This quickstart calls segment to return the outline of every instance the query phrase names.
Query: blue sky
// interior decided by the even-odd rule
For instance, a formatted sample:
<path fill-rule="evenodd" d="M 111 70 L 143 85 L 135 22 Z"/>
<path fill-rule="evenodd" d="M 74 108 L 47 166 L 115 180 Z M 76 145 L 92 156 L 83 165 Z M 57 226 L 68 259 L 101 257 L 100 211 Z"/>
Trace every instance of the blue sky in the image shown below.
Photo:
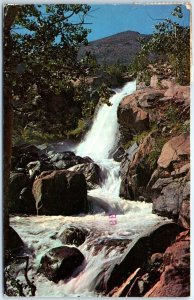
<path fill-rule="evenodd" d="M 174 21 L 178 21 L 181 25 L 188 26 L 190 22 L 190 13 L 183 4 L 182 6 L 184 18 L 180 19 L 172 16 L 171 13 L 176 6 L 177 5 L 139 5 L 115 4 L 109 5 L 91 5 L 91 10 L 90 14 L 85 21 L 93 23 L 87 26 L 92 29 L 92 33 L 88 36 L 88 40 L 90 41 L 98 39 L 112 35 L 120 32 L 129 30 L 136 31 L 143 34 L 153 33 L 154 25 L 161 21 L 153 19 L 161 19 L 170 18 L 174 20 Z"/>

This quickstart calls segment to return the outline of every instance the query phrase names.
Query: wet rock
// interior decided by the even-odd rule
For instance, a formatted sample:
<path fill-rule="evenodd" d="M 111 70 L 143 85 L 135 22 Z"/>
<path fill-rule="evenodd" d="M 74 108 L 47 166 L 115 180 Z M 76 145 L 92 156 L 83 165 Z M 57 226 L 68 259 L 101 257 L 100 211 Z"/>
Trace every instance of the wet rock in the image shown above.
<path fill-rule="evenodd" d="M 37 161 L 31 162 L 27 164 L 26 168 L 29 173 L 31 181 L 32 180 L 34 180 L 36 176 L 40 175 L 42 172 L 46 171 L 53 170 L 55 169 L 53 165 L 51 163 L 44 161 L 39 161 L 41 160 Z"/>
<path fill-rule="evenodd" d="M 83 174 L 77 174 L 73 172 L 65 170 L 57 171 L 44 172 L 34 181 L 32 190 L 36 203 L 36 207 L 39 214 L 54 215 L 68 215 L 82 213 L 87 211 L 87 190 L 85 178 Z"/>
<path fill-rule="evenodd" d="M 121 163 L 121 167 L 120 171 L 121 177 L 120 196 L 126 199 L 137 200 L 139 196 L 143 196 L 146 200 L 146 201 L 150 201 L 149 196 L 147 192 L 146 187 L 152 175 L 154 167 L 150 163 L 148 159 L 148 155 L 152 150 L 154 146 L 155 141 L 151 134 L 143 139 L 138 148 L 137 149 L 137 144 L 133 144 L 131 151 L 129 151 L 131 160 L 130 162 L 128 158 L 123 159 Z"/>
<path fill-rule="evenodd" d="M 127 158 L 130 162 L 131 161 L 133 160 L 134 156 L 137 152 L 139 148 L 139 145 L 136 143 L 135 143 L 130 147 L 125 151 L 125 152 L 127 156 Z"/>
<path fill-rule="evenodd" d="M 77 156 L 73 153 L 74 152 L 69 151 L 57 153 L 52 151 L 51 150 L 48 154 L 48 158 L 50 162 L 50 164 L 52 164 L 54 168 L 60 170 L 64 169 L 68 169 L 76 165 L 80 164 L 91 163 L 93 162 L 91 158 L 87 157 L 81 158 L 83 157 Z M 53 169 L 52 167 L 51 169 Z"/>
<path fill-rule="evenodd" d="M 27 186 L 29 183 L 29 178 L 24 174 L 26 173 L 11 173 L 10 175 L 9 194 L 9 211 L 12 213 L 21 213 L 25 211 L 24 205 L 22 201 L 20 201 L 20 194 L 23 188 Z"/>
<path fill-rule="evenodd" d="M 9 226 L 9 233 L 8 246 L 8 250 L 5 254 L 6 261 L 7 259 L 8 261 L 11 257 L 11 255 L 15 255 L 19 253 L 20 253 L 21 249 L 25 248 L 24 247 L 24 243 L 20 236 L 18 234 L 13 228 Z"/>
<path fill-rule="evenodd" d="M 85 240 L 88 234 L 88 231 L 82 228 L 77 228 L 72 226 L 70 227 L 65 229 L 58 237 L 63 244 L 67 244 L 79 246 L 84 243 Z"/>
<path fill-rule="evenodd" d="M 125 151 L 122 147 L 118 147 L 120 148 L 117 148 L 115 152 L 113 154 L 113 159 L 118 162 L 121 162 L 125 153 Z"/>
<path fill-rule="evenodd" d="M 164 145 L 160 156 L 158 160 L 158 165 L 163 168 L 168 168 L 173 162 L 183 160 L 186 158 L 188 159 L 189 158 L 190 150 L 190 135 L 188 134 L 183 134 L 176 137 L 174 137 Z"/>
<path fill-rule="evenodd" d="M 82 253 L 76 248 L 74 247 L 63 246 L 55 248 L 54 248 L 48 251 L 41 259 L 39 267 L 38 272 L 39 273 L 43 274 L 48 279 L 57 283 L 59 281 L 70 277 L 82 263 L 84 261 L 84 257 Z"/>
<path fill-rule="evenodd" d="M 52 151 L 50 157 L 49 155 L 50 162 L 56 162 L 62 160 L 73 160 L 71 159 L 75 158 L 75 154 L 73 152 L 69 151 L 66 152 L 54 153 Z"/>
<path fill-rule="evenodd" d="M 97 164 L 93 163 L 87 163 L 83 164 L 79 164 L 68 169 L 68 170 L 76 173 L 77 174 L 82 174 L 85 176 L 87 184 L 88 189 L 94 189 L 98 187 L 100 185 L 101 181 L 101 172 L 100 168 Z"/>
<path fill-rule="evenodd" d="M 190 245 L 189 240 L 182 238 L 182 240 L 180 239 L 169 247 L 166 250 L 164 254 L 164 263 L 165 269 L 161 276 L 159 281 L 146 293 L 144 297 L 188 297 L 190 294 Z"/>
<path fill-rule="evenodd" d="M 25 168 L 28 163 L 39 160 L 40 155 L 42 154 L 41 150 L 36 147 L 36 146 L 28 144 L 24 144 L 19 146 L 14 146 L 12 150 L 13 151 L 13 155 L 12 166 L 13 170 L 15 168 Z"/>
<path fill-rule="evenodd" d="M 73 166 L 74 164 L 74 160 L 72 163 L 72 160 L 65 160 L 67 161 L 63 160 L 60 160 L 58 161 L 54 163 L 53 163 L 56 169 L 60 170 L 64 169 L 68 169 L 68 168 Z"/>
<path fill-rule="evenodd" d="M 23 188 L 20 193 L 19 199 L 20 207 L 22 207 L 19 212 L 19 213 L 23 213 L 29 215 L 36 215 L 37 211 L 36 210 L 35 200 L 33 195 L 32 192 L 32 184 L 27 185 L 29 186 Z"/>
<path fill-rule="evenodd" d="M 123 252 L 131 242 L 131 240 L 129 239 L 125 239 L 119 238 L 121 239 L 111 238 L 99 238 L 99 240 L 97 244 L 93 245 L 92 246 L 94 249 L 93 255 L 98 255 L 105 247 L 106 249 L 106 255 L 108 256 L 109 253 L 113 250 L 117 249 L 118 252 L 123 253 Z M 91 244 L 90 247 L 89 245 L 87 249 L 90 249 L 91 247 Z"/>
<path fill-rule="evenodd" d="M 180 233 L 184 229 L 175 223 L 171 222 L 166 222 L 168 223 L 163 223 L 156 226 L 144 233 L 130 244 L 128 248 L 125 251 L 123 255 L 112 268 L 104 277 L 104 282 L 99 285 L 98 288 L 106 286 L 106 291 L 108 292 L 116 286 L 121 285 L 124 280 L 126 280 L 130 273 L 134 272 L 138 267 L 142 267 L 146 264 L 148 259 L 153 253 L 160 252 L 160 253 L 164 252 L 169 245 L 174 241 L 178 233 Z"/>

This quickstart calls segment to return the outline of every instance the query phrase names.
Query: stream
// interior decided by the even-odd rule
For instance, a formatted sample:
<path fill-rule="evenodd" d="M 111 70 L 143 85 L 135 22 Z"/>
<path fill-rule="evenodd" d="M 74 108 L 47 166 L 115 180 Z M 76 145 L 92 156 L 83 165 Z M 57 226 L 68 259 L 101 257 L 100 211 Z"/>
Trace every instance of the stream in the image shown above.
<path fill-rule="evenodd" d="M 119 191 L 121 179 L 119 175 L 120 163 L 115 161 L 111 157 L 111 151 L 114 147 L 119 137 L 117 118 L 117 109 L 120 102 L 125 96 L 130 94 L 136 90 L 136 82 L 129 82 L 121 89 L 116 90 L 116 94 L 110 98 L 111 106 L 104 104 L 100 107 L 90 130 L 87 134 L 83 142 L 79 144 L 75 150 L 76 155 L 91 157 L 100 167 L 102 172 L 102 182 L 100 187 L 96 189 L 88 191 L 88 198 L 90 202 L 90 213 L 86 215 L 82 214 L 74 216 L 17 216 L 11 217 L 10 224 L 18 233 L 26 244 L 28 250 L 26 250 L 30 257 L 30 263 L 29 278 L 34 277 L 34 281 L 37 288 L 36 296 L 41 297 L 72 297 L 103 296 L 94 289 L 103 277 L 105 272 L 121 257 L 124 249 L 118 241 L 130 242 L 145 230 L 160 222 L 162 218 L 156 215 L 152 214 L 152 204 L 143 202 L 124 200 L 119 197 Z M 83 244 L 77 248 L 83 253 L 85 260 L 78 275 L 67 280 L 62 280 L 56 283 L 50 281 L 42 275 L 36 273 L 39 265 L 42 255 L 50 249 L 62 245 L 61 241 L 53 237 L 57 234 L 63 231 L 70 226 L 82 228 L 86 228 L 90 233 Z M 18 270 L 18 278 L 22 278 L 23 275 L 22 270 Z"/>

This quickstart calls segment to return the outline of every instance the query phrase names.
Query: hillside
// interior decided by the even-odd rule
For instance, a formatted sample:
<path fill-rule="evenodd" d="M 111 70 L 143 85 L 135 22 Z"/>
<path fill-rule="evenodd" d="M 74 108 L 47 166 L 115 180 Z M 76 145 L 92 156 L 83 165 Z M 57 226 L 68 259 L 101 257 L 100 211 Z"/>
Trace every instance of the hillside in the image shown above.
<path fill-rule="evenodd" d="M 125 31 L 127 32 L 122 32 L 105 38 L 90 42 L 88 46 L 83 46 L 80 50 L 78 58 L 82 58 L 87 51 L 95 55 L 96 59 L 97 59 L 98 63 L 102 63 L 113 64 L 119 62 L 123 64 L 129 64 L 133 59 L 140 49 L 140 45 L 139 38 L 142 37 L 149 37 L 149 35 L 144 35 L 137 32 L 131 31 Z"/>

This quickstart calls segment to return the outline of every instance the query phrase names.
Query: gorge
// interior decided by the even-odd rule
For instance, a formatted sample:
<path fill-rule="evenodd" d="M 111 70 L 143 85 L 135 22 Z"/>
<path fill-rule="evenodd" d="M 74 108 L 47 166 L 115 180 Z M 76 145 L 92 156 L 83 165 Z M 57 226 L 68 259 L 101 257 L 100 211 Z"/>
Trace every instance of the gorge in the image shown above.
<path fill-rule="evenodd" d="M 100 107 L 90 130 L 82 142 L 71 150 L 75 152 L 76 156 L 97 164 L 100 169 L 100 181 L 88 190 L 88 206 L 87 213 L 83 212 L 75 215 L 63 216 L 58 213 L 52 216 L 52 211 L 46 216 L 41 208 L 48 205 L 42 197 L 40 208 L 40 215 L 34 216 L 19 215 L 11 217 L 10 224 L 24 241 L 24 255 L 29 255 L 30 261 L 29 277 L 34 280 L 36 288 L 36 296 L 50 296 L 54 297 L 71 296 L 92 296 L 115 295 L 114 287 L 119 286 L 128 278 L 129 272 L 133 272 L 150 258 L 150 255 L 156 252 L 163 252 L 183 229 L 174 223 L 161 216 L 152 213 L 152 203 L 136 201 L 125 200 L 119 197 L 121 181 L 120 171 L 121 163 L 113 159 L 115 147 L 121 138 L 119 132 L 119 125 L 117 121 L 118 107 L 121 101 L 125 101 L 126 97 L 132 97 L 136 89 L 136 82 L 129 82 L 121 89 L 117 89 L 114 95 L 110 98 L 111 106 L 104 104 Z M 44 171 L 33 184 L 33 188 L 35 200 L 44 192 L 39 188 L 38 181 L 44 186 L 44 176 L 52 176 L 52 171 Z M 75 257 L 72 270 L 65 260 L 66 255 L 70 258 L 76 255 L 80 258 L 74 266 Z M 21 264 L 16 268 L 17 279 L 25 281 Z M 66 169 L 69 173 L 78 172 L 83 164 L 77 164 Z M 48 195 L 57 207 L 58 203 L 54 200 L 57 195 Z M 59 156 L 65 153 L 61 142 L 60 149 Z M 68 274 L 64 273 L 63 268 L 71 269 Z M 158 274 L 151 285 L 159 279 Z M 149 244 L 149 254 L 145 250 Z M 54 154 L 46 153 L 53 158 Z M 148 291 L 150 286 L 143 290 Z M 78 191 L 77 197 L 81 196 Z M 56 269 L 57 260 L 59 264 Z M 142 275 L 145 270 L 143 266 Z M 60 268 L 61 258 L 62 263 Z"/>

